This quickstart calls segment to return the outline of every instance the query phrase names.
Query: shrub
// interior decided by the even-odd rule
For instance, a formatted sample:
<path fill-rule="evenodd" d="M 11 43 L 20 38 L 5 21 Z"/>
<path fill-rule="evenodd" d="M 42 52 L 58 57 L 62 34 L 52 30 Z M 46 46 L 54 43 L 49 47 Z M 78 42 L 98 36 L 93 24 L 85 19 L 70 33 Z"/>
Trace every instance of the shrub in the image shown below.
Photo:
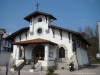
<path fill-rule="evenodd" d="M 45 75 L 53 75 L 54 71 L 54 69 L 49 67 L 47 69 L 47 74 Z"/>

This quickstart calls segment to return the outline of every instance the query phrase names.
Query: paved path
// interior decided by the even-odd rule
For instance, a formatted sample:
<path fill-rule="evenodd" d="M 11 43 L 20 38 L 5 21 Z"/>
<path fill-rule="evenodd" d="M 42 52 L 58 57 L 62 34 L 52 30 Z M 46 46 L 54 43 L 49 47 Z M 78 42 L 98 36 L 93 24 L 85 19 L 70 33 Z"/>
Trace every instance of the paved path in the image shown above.
<path fill-rule="evenodd" d="M 100 65 L 91 65 L 93 66 L 89 67 L 78 70 L 71 72 L 67 70 L 56 70 L 55 73 L 57 73 L 59 75 L 100 75 Z M 22 70 L 20 74 L 21 75 L 45 75 L 46 73 L 46 71 L 42 71 L 31 73 L 27 71 L 23 70 Z M 5 75 L 6 74 L 5 67 L 3 66 L 0 67 L 1 68 L 0 73 L 0 75 Z M 16 72 L 14 75 L 18 75 Z M 10 72 L 9 75 L 11 75 Z M 12 73 L 14 73 L 13 71 Z"/>
<path fill-rule="evenodd" d="M 0 65 L 1 65 L 5 66 L 7 62 L 9 62 L 10 57 L 11 53 L 10 51 L 0 51 Z"/>

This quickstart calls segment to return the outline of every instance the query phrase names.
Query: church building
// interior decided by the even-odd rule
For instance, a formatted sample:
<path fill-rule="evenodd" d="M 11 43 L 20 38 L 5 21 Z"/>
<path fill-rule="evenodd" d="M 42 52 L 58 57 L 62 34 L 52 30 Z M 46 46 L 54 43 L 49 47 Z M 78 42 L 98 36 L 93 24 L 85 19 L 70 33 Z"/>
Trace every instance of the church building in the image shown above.
<path fill-rule="evenodd" d="M 63 28 L 58 26 L 52 25 L 52 21 L 57 20 L 54 16 L 48 13 L 43 12 L 39 11 L 35 11 L 33 12 L 25 17 L 24 16 L 24 20 L 28 21 L 29 23 L 29 27 L 26 27 L 22 28 L 8 36 L 7 39 L 13 39 L 13 52 L 12 56 L 14 61 L 14 63 L 16 66 L 23 61 L 24 63 L 32 65 L 34 64 L 35 68 L 35 69 L 39 67 L 43 68 L 52 67 L 56 67 L 58 69 L 67 69 L 70 62 L 73 62 L 75 66 L 76 69 L 80 67 L 82 67 L 90 63 L 89 62 L 87 51 L 88 46 L 90 46 L 90 44 L 81 36 L 79 32 L 77 32 Z"/>

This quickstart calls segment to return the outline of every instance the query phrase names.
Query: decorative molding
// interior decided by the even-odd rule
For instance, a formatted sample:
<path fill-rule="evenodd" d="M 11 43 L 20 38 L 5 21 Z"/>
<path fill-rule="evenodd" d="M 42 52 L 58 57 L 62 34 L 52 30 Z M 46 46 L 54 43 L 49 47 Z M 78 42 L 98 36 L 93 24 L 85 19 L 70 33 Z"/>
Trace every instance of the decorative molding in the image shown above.
<path fill-rule="evenodd" d="M 66 52 L 68 50 L 66 46 L 64 44 L 60 44 L 58 47 L 60 48 L 58 48 L 59 50 L 62 46 L 65 50 Z"/>
<path fill-rule="evenodd" d="M 47 16 L 45 16 L 46 20 L 46 24 L 47 22 Z"/>
<path fill-rule="evenodd" d="M 45 30 L 46 34 L 50 32 L 50 27 L 47 27 L 49 28 Z"/>
<path fill-rule="evenodd" d="M 53 33 L 53 38 L 55 38 L 55 33 L 53 28 L 51 28 Z"/>
<path fill-rule="evenodd" d="M 21 40 L 21 34 L 20 32 L 19 36 L 20 42 Z"/>
<path fill-rule="evenodd" d="M 33 25 L 30 25 L 29 31 L 31 36 L 32 34 L 33 36 Z"/>
<path fill-rule="evenodd" d="M 68 32 L 69 44 L 70 42 L 70 32 Z"/>
<path fill-rule="evenodd" d="M 27 39 L 27 31 L 25 31 L 26 41 Z"/>
<path fill-rule="evenodd" d="M 61 39 L 62 41 L 62 30 L 59 29 L 59 31 Z"/>

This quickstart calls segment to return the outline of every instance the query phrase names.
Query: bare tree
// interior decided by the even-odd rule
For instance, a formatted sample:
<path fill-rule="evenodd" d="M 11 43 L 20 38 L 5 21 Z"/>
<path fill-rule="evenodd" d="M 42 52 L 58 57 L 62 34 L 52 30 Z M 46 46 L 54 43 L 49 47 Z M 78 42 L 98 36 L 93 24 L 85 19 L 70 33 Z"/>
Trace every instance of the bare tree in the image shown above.
<path fill-rule="evenodd" d="M 80 26 L 79 31 L 81 34 L 85 39 L 89 39 L 95 36 L 95 32 L 94 34 L 95 29 L 89 26 L 86 26 L 83 30 Z"/>
<path fill-rule="evenodd" d="M 88 40 L 88 41 L 92 46 L 88 48 L 88 52 L 90 57 L 92 57 L 89 59 L 96 59 L 96 54 L 98 51 L 98 28 L 96 24 L 95 28 L 93 28 L 89 26 L 86 26 L 82 31 L 84 32 L 81 32 L 81 34 L 84 38 Z M 82 30 L 80 28 L 79 28 L 79 30 Z M 79 31 L 79 32 L 80 32 L 80 31 Z"/>
<path fill-rule="evenodd" d="M 94 37 L 94 29 L 92 27 L 88 26 L 86 27 L 85 27 L 84 31 L 86 35 L 86 38 L 89 39 L 93 37 Z"/>

